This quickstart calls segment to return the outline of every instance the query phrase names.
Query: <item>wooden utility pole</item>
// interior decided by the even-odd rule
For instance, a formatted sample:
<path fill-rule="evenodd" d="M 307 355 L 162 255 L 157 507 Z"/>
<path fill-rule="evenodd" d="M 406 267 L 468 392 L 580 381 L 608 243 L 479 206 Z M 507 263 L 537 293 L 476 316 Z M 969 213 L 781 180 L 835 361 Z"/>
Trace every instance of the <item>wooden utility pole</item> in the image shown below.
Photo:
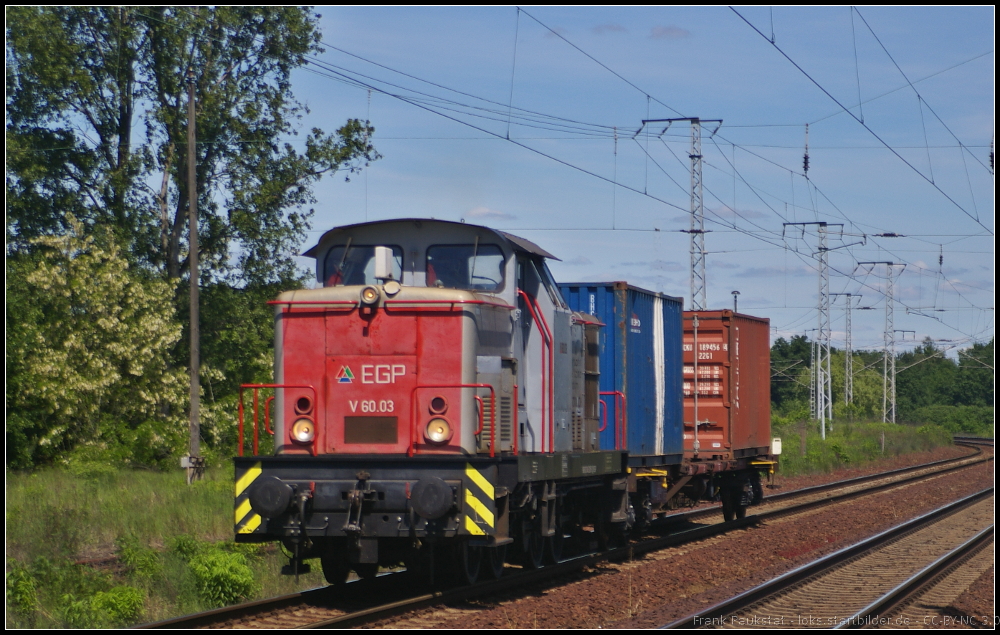
<path fill-rule="evenodd" d="M 201 479 L 204 471 L 204 463 L 200 455 L 200 384 L 199 380 L 200 360 L 200 339 L 199 316 L 198 221 L 196 175 L 195 94 L 195 82 L 193 70 L 189 70 L 187 75 L 188 93 L 188 132 L 187 137 L 188 153 L 189 227 L 190 312 L 190 419 L 189 428 L 190 434 L 189 455 L 181 465 L 187 468 L 187 484 Z"/>

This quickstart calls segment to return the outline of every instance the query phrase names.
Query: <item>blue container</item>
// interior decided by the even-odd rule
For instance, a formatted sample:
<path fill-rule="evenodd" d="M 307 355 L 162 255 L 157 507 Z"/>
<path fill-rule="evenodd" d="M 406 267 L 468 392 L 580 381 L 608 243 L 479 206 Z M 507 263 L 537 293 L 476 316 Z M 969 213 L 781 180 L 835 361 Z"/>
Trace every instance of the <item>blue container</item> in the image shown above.
<path fill-rule="evenodd" d="M 650 466 L 680 463 L 683 455 L 682 331 L 683 299 L 652 292 L 621 282 L 604 283 L 559 283 L 564 298 L 573 310 L 594 315 L 604 323 L 600 337 L 600 389 L 602 393 L 622 393 L 625 398 L 625 449 L 629 454 L 629 465 Z M 601 399 L 606 405 L 607 424 L 600 436 L 601 449 L 614 449 L 622 424 L 622 399 L 614 394 L 602 394 Z"/>

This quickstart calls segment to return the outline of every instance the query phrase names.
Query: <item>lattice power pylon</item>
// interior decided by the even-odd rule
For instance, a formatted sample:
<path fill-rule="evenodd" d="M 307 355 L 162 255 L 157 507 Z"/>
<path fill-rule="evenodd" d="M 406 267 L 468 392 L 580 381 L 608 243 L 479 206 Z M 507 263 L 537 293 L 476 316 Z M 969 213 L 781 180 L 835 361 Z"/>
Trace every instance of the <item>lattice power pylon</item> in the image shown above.
<path fill-rule="evenodd" d="M 814 373 L 816 390 L 814 414 L 820 425 L 821 436 L 824 440 L 829 422 L 832 431 L 832 382 L 830 344 L 831 339 L 830 314 L 829 268 L 828 257 L 830 249 L 828 245 L 828 233 L 831 226 L 839 227 L 838 234 L 843 235 L 843 224 L 833 224 L 818 221 L 808 222 L 783 223 L 784 226 L 801 226 L 804 236 L 806 225 L 815 225 L 817 230 L 818 294 L 817 300 L 818 322 L 816 363 Z"/>
<path fill-rule="evenodd" d="M 688 121 L 691 125 L 691 145 L 689 153 L 691 164 L 691 186 L 690 197 L 691 223 L 689 232 L 691 236 L 690 251 L 691 272 L 690 277 L 691 310 L 705 310 L 707 306 L 706 292 L 707 286 L 704 214 L 702 175 L 701 128 L 702 123 L 713 123 L 718 124 L 710 135 L 714 134 L 722 124 L 722 120 L 705 120 L 695 117 L 663 119 L 643 120 L 643 126 L 637 134 L 648 124 L 657 123 L 667 124 L 659 136 L 663 135 L 674 121 Z"/>
<path fill-rule="evenodd" d="M 869 262 L 859 262 L 857 266 L 868 266 L 885 265 L 885 299 L 885 321 L 883 363 L 883 422 L 890 422 L 895 423 L 896 417 L 896 365 L 894 315 L 894 278 L 898 266 L 900 274 L 905 265 L 887 261 L 873 261 Z"/>
<path fill-rule="evenodd" d="M 702 168 L 701 139 L 701 123 L 697 118 L 691 118 L 691 149 L 689 154 L 691 163 L 691 191 L 690 195 L 691 213 L 691 234 L 690 257 L 691 262 L 690 291 L 694 310 L 704 310 L 707 304 L 706 293 L 706 278 Z"/>
<path fill-rule="evenodd" d="M 849 405 L 853 403 L 853 360 L 852 337 L 852 324 L 851 320 L 852 300 L 853 297 L 863 297 L 859 294 L 841 293 L 831 293 L 830 296 L 843 296 L 847 297 L 846 304 L 845 327 L 845 369 L 844 392 L 844 401 L 845 405 Z"/>

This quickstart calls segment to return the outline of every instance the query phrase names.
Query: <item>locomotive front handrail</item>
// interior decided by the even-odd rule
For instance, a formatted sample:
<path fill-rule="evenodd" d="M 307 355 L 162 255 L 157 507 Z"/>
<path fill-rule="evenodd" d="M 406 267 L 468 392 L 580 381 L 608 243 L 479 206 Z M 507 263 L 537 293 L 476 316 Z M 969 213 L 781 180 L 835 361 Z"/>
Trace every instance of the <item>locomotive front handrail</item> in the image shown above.
<path fill-rule="evenodd" d="M 626 397 L 624 393 L 620 391 L 600 391 L 599 395 L 614 395 L 616 412 L 615 423 L 615 450 L 627 449 L 627 406 Z M 622 404 L 620 410 L 618 406 L 619 397 Z M 605 417 L 607 406 L 602 399 L 600 402 L 605 405 Z M 620 419 L 622 426 L 617 425 Z M 601 430 L 606 428 L 606 424 Z"/>
<path fill-rule="evenodd" d="M 455 310 L 454 306 L 447 309 L 438 309 L 437 306 L 441 305 L 459 305 L 463 304 L 484 305 L 507 310 L 514 310 L 515 307 L 502 303 L 492 302 L 485 300 L 471 300 L 419 299 L 387 299 L 383 303 L 387 312 L 390 308 L 409 309 L 419 309 L 423 308 L 436 311 L 441 310 Z M 417 305 L 415 306 L 405 306 L 393 307 L 393 305 Z M 432 305 L 428 307 L 419 305 Z"/>
<path fill-rule="evenodd" d="M 416 452 L 416 431 L 418 418 L 416 412 L 416 391 L 422 389 L 439 388 L 485 388 L 490 390 L 491 409 L 490 457 L 495 458 L 496 412 L 496 405 L 495 390 L 491 384 L 479 383 L 481 384 L 457 384 L 423 385 L 414 386 L 411 392 L 411 407 L 410 440 L 407 454 L 412 457 Z M 479 414 L 481 432 L 484 422 L 482 407 Z M 482 403 L 481 398 L 477 395 L 473 396 Z"/>
<path fill-rule="evenodd" d="M 272 300 L 265 304 L 270 305 L 281 306 L 288 305 L 290 310 L 293 305 L 314 305 L 318 307 L 331 307 L 350 310 L 360 305 L 360 300 L 290 300 L 284 301 L 276 300 Z"/>
<path fill-rule="evenodd" d="M 601 411 L 602 415 L 602 423 L 597 432 L 605 432 L 607 425 L 607 411 L 608 407 L 606 402 L 602 399 L 598 400 L 602 407 Z"/>
<path fill-rule="evenodd" d="M 265 431 L 273 436 L 274 432 L 270 427 L 269 415 L 270 411 L 270 406 L 275 397 L 276 396 L 272 395 L 265 400 L 264 411 L 264 425 Z"/>
<path fill-rule="evenodd" d="M 312 390 L 314 407 L 318 410 L 317 391 L 312 385 L 270 384 L 242 384 L 239 389 L 238 396 L 238 456 L 243 456 L 244 438 L 244 414 L 243 393 L 244 389 L 249 388 L 253 389 L 253 452 L 255 457 L 259 452 L 258 423 L 258 391 L 262 388 L 282 389 L 287 388 L 302 388 Z M 273 435 L 273 431 L 269 429 L 268 420 L 268 409 L 271 401 L 275 397 L 271 396 L 265 402 L 265 429 Z M 316 457 L 319 441 L 319 434 L 313 440 L 312 454 Z M 316 429 L 321 428 L 317 424 Z"/>

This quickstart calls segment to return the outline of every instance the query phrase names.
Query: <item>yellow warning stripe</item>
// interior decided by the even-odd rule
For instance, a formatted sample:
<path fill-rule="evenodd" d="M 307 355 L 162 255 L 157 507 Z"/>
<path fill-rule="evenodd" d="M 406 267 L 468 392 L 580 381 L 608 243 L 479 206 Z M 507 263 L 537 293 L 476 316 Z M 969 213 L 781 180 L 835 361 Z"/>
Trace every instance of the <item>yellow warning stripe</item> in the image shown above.
<path fill-rule="evenodd" d="M 465 518 L 465 528 L 468 533 L 474 535 L 484 535 L 487 533 L 482 529 L 467 515 Z"/>
<path fill-rule="evenodd" d="M 235 488 L 235 497 L 239 497 L 256 478 L 259 477 L 262 471 L 262 464 L 259 460 L 250 468 L 236 481 Z"/>
<path fill-rule="evenodd" d="M 237 533 L 243 534 L 250 533 L 257 529 L 261 522 L 261 518 L 257 513 L 253 513 L 251 517 L 247 523 L 242 527 L 238 529 Z"/>
<path fill-rule="evenodd" d="M 251 512 L 251 507 L 250 503 L 248 499 L 245 499 L 236 507 L 235 512 L 234 524 L 239 525 L 242 520 Z"/>
<path fill-rule="evenodd" d="M 494 487 L 483 475 L 470 464 L 466 464 L 465 474 L 472 482 L 476 484 L 491 501 L 494 500 Z"/>
<path fill-rule="evenodd" d="M 465 502 L 478 516 L 481 520 L 487 523 L 489 527 L 494 527 L 494 514 L 481 502 L 473 495 L 469 489 L 465 489 Z"/>

